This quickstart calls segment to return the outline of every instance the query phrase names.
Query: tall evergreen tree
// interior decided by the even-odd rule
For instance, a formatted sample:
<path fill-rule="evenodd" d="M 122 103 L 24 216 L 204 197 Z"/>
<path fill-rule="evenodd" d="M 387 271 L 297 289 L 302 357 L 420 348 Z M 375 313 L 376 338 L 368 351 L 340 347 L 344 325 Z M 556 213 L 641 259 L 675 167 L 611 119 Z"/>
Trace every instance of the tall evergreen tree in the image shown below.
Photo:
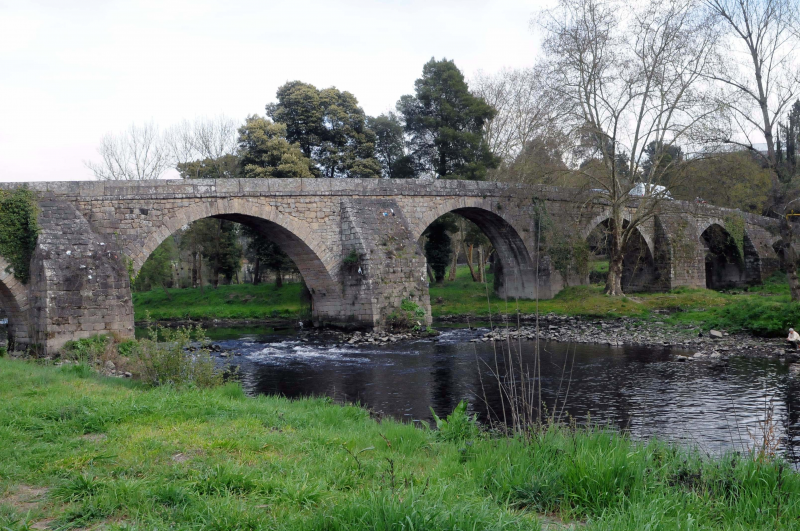
<path fill-rule="evenodd" d="M 379 177 L 381 172 L 380 164 L 375 158 L 375 135 L 366 125 L 366 116 L 353 94 L 332 87 L 321 90 L 310 84 L 294 81 L 281 86 L 277 92 L 277 102 L 266 106 L 267 113 L 275 122 L 286 124 L 286 137 L 289 142 L 299 144 L 302 153 L 316 164 L 311 170 L 319 176 L 332 178 L 341 177 Z"/>
<path fill-rule="evenodd" d="M 412 158 L 405 153 L 405 147 L 404 128 L 401 120 L 395 113 L 390 112 L 376 117 L 367 117 L 367 126 L 375 133 L 375 149 L 376 157 L 381 165 L 384 178 L 411 178 L 415 177 Z"/>
<path fill-rule="evenodd" d="M 431 59 L 423 68 L 423 75 L 415 83 L 415 95 L 403 95 L 397 105 L 397 110 L 403 115 L 412 155 L 418 171 L 435 173 L 439 178 L 447 178 L 481 180 L 485 178 L 488 169 L 497 167 L 499 160 L 491 151 L 483 138 L 483 125 L 496 114 L 496 110 L 482 99 L 471 94 L 463 75 L 452 61 Z"/>

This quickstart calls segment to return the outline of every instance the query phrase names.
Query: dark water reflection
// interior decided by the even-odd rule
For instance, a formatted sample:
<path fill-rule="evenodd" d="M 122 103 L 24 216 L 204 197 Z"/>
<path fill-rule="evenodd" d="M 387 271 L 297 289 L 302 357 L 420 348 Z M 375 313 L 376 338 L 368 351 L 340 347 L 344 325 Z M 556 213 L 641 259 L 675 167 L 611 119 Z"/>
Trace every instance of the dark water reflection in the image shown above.
<path fill-rule="evenodd" d="M 550 412 L 566 403 L 565 411 L 579 422 L 607 423 L 630 432 L 637 439 L 654 435 L 695 445 L 711 454 L 752 444 L 750 432 L 755 433 L 765 416 L 765 408 L 772 404 L 784 454 L 797 464 L 800 445 L 800 382 L 788 376 L 787 365 L 775 360 L 733 358 L 726 367 L 708 362 L 671 362 L 672 350 L 617 346 L 545 344 L 541 368 L 543 401 Z M 486 417 L 485 399 L 495 411 L 500 411 L 500 393 L 492 374 L 495 361 L 495 347 L 490 343 L 473 343 L 469 341 L 486 331 L 445 330 L 438 342 L 411 342 L 380 346 L 353 347 L 303 341 L 295 335 L 245 333 L 236 338 L 217 341 L 225 348 L 243 354 L 232 361 L 240 366 L 245 386 L 254 393 L 279 394 L 289 397 L 324 395 L 361 403 L 393 417 L 410 420 L 430 420 L 429 406 L 440 415 L 448 414 L 463 398 L 469 401 L 474 412 Z M 522 343 L 522 363 L 533 365 L 534 343 Z"/>

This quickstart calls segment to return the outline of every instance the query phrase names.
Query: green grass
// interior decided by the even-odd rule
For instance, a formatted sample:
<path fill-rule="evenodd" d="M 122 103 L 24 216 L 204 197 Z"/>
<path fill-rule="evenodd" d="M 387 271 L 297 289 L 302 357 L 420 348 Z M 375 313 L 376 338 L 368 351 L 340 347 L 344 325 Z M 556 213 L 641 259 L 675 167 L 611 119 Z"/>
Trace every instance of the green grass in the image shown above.
<path fill-rule="evenodd" d="M 663 321 L 669 324 L 698 326 L 705 329 L 720 328 L 732 331 L 746 330 L 758 335 L 773 336 L 785 335 L 789 327 L 800 327 L 800 304 L 790 302 L 788 285 L 783 274 L 776 274 L 764 283 L 733 294 L 704 289 L 681 288 L 665 293 L 635 293 L 622 297 L 610 297 L 604 294 L 603 285 L 575 286 L 567 287 L 551 299 L 538 301 L 538 309 L 541 314 L 552 313 L 563 315 L 610 318 L 624 316 Z M 432 313 L 435 318 L 447 315 L 467 316 L 484 321 L 490 314 L 515 313 L 517 307 L 522 314 L 534 314 L 537 308 L 537 302 L 530 300 L 503 300 L 492 293 L 492 275 L 488 275 L 487 285 L 473 282 L 467 268 L 459 267 L 455 281 L 431 286 L 430 291 Z M 668 311 L 669 315 L 658 314 L 653 311 Z"/>
<path fill-rule="evenodd" d="M 789 327 L 800 327 L 800 304 L 790 303 L 788 286 L 783 275 L 777 274 L 764 283 L 733 294 L 704 289 L 680 288 L 667 293 L 635 293 L 622 297 L 606 297 L 600 284 L 568 287 L 549 300 L 539 300 L 538 307 L 540 313 L 606 318 L 624 316 L 664 321 L 670 324 L 698 326 L 705 329 L 720 328 L 732 331 L 747 330 L 759 335 L 774 336 L 784 335 Z M 169 290 L 171 300 L 163 290 L 133 294 L 136 320 L 143 320 L 147 311 L 154 320 L 185 319 L 241 319 L 294 318 L 301 312 L 299 283 L 287 283 L 279 291 L 271 284 L 221 286 L 217 289 L 206 288 L 202 294 L 199 289 Z M 492 288 L 493 276 L 487 273 L 487 284 L 473 282 L 466 266 L 458 267 L 456 281 L 430 286 L 430 297 L 433 318 L 456 315 L 463 319 L 487 320 L 489 314 L 514 313 L 518 307 L 523 314 L 534 314 L 538 304 L 532 300 L 503 300 L 495 295 Z M 653 313 L 667 310 L 669 316 Z"/>
<path fill-rule="evenodd" d="M 439 437 L 436 432 L 385 419 L 379 423 L 358 407 L 341 407 L 323 399 L 247 398 L 236 384 L 210 390 L 149 389 L 135 382 L 103 378 L 78 367 L 46 367 L 15 360 L 0 360 L 0 529 L 22 530 L 45 523 L 53 529 L 362 530 L 495 530 L 540 529 L 539 515 L 545 513 L 569 521 L 586 522 L 586 530 L 697 529 L 800 529 L 800 478 L 781 462 L 731 456 L 712 460 L 658 441 L 638 444 L 613 432 L 599 429 L 549 429 L 530 442 L 479 435 L 472 429 L 452 430 Z"/>
<path fill-rule="evenodd" d="M 274 284 L 262 284 L 255 286 L 247 284 L 220 286 L 216 289 L 209 287 L 204 288 L 203 292 L 196 288 L 172 289 L 167 293 L 162 289 L 133 294 L 135 320 L 144 320 L 147 312 L 153 320 L 188 319 L 242 319 L 291 318 L 297 317 L 302 311 L 300 300 L 301 283 L 285 283 L 281 289 L 275 289 Z"/>

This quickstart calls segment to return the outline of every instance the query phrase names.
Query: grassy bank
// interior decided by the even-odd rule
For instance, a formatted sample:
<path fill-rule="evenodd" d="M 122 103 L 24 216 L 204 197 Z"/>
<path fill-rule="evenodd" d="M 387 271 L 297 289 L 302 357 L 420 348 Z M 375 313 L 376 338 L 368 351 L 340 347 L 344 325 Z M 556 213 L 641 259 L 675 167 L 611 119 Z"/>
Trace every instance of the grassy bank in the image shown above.
<path fill-rule="evenodd" d="M 800 328 L 800 304 L 790 303 L 788 284 L 780 274 L 763 284 L 732 294 L 703 289 L 679 289 L 666 293 L 636 293 L 623 297 L 604 296 L 602 285 L 568 287 L 552 299 L 538 301 L 539 313 L 610 318 L 624 316 L 658 320 L 677 325 L 690 325 L 705 328 L 721 328 L 732 331 L 747 330 L 760 335 L 784 335 L 789 327 Z M 217 289 L 206 288 L 203 293 L 196 289 L 170 290 L 170 299 L 163 290 L 134 294 L 135 317 L 142 320 L 148 311 L 153 319 L 261 319 L 271 317 L 294 317 L 300 313 L 300 284 L 286 284 L 278 291 L 270 284 L 257 286 L 245 285 L 221 286 Z M 488 275 L 487 284 L 473 282 L 467 267 L 463 266 L 458 269 L 456 281 L 430 286 L 430 298 L 433 317 L 454 316 L 458 318 L 486 320 L 490 316 L 502 313 L 513 314 L 517 308 L 524 314 L 535 314 L 537 302 L 530 300 L 502 300 L 492 292 L 492 275 Z"/>
<path fill-rule="evenodd" d="M 531 443 L 483 436 L 462 418 L 437 432 L 391 421 L 374 422 L 363 408 L 337 406 L 324 399 L 290 400 L 274 397 L 246 398 L 238 386 L 230 385 L 207 391 L 148 388 L 131 381 L 102 378 L 77 366 L 54 368 L 0 358 L 0 529 L 138 529 L 417 530 L 540 529 L 544 513 L 550 521 L 580 521 L 590 530 L 693 529 L 800 529 L 800 478 L 779 462 L 731 456 L 717 460 L 704 459 L 660 442 L 641 444 L 602 430 L 548 430 Z"/>
<path fill-rule="evenodd" d="M 301 313 L 301 283 L 284 283 L 281 289 L 276 289 L 273 283 L 256 285 L 247 284 L 220 286 L 216 289 L 205 287 L 202 291 L 198 288 L 172 289 L 166 291 L 160 289 L 133 294 L 135 320 L 143 320 L 148 311 L 151 318 L 157 320 L 184 319 L 259 319 L 279 317 L 294 318 Z"/>

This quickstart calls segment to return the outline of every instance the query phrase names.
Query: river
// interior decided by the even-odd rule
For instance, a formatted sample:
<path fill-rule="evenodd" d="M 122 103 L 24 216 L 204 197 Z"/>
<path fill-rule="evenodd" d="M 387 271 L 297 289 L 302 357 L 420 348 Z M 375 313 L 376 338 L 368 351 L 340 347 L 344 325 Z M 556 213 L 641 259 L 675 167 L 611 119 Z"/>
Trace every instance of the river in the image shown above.
<path fill-rule="evenodd" d="M 580 423 L 608 424 L 631 434 L 636 440 L 655 436 L 689 445 L 711 454 L 746 448 L 758 438 L 769 408 L 774 412 L 772 426 L 780 442 L 780 452 L 797 467 L 800 463 L 800 381 L 789 376 L 786 364 L 774 359 L 733 357 L 726 363 L 711 361 L 674 362 L 674 355 L 686 352 L 668 348 L 549 343 L 541 345 L 542 400 L 548 411 L 564 412 Z M 383 414 L 408 421 L 431 421 L 430 407 L 440 416 L 450 413 L 460 400 L 468 400 L 470 409 L 486 420 L 487 404 L 495 413 L 503 410 L 494 367 L 497 355 L 499 372 L 504 372 L 499 344 L 470 341 L 488 330 L 443 329 L 437 341 L 424 340 L 394 343 L 384 346 L 342 346 L 312 335 L 303 337 L 290 330 L 241 329 L 209 330 L 210 335 L 223 349 L 240 355 L 219 361 L 238 365 L 245 388 L 252 394 L 280 394 L 288 397 L 327 396 L 340 401 L 357 402 Z M 533 367 L 535 356 L 534 342 L 523 342 L 521 356 L 523 365 Z"/>

